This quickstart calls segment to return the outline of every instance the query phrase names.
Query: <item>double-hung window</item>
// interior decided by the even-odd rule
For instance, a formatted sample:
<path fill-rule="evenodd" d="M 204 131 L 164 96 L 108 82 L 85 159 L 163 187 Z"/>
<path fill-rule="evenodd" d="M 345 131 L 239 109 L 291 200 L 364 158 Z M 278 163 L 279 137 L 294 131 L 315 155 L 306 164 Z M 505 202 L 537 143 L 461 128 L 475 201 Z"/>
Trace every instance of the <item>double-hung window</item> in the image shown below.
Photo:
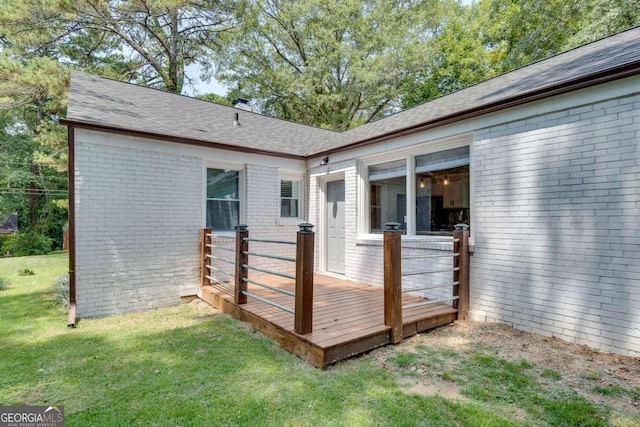
<path fill-rule="evenodd" d="M 301 181 L 299 180 L 285 178 L 280 180 L 280 216 L 283 218 L 300 218 L 300 193 Z"/>
<path fill-rule="evenodd" d="M 240 198 L 239 189 L 240 185 L 239 176 L 239 171 L 235 170 L 208 168 L 207 171 L 206 194 L 206 226 L 216 231 L 228 231 L 233 230 L 235 226 L 239 224 L 240 212 Z"/>

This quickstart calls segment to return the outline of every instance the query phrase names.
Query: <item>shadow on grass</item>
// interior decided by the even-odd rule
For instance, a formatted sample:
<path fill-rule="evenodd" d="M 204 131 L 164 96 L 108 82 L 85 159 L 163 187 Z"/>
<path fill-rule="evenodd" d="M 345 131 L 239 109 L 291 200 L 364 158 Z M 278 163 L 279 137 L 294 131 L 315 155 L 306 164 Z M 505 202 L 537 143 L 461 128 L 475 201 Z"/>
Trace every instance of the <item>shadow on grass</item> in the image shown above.
<path fill-rule="evenodd" d="M 338 365 L 324 372 L 311 367 L 277 347 L 272 341 L 246 330 L 234 320 L 221 315 L 183 327 L 145 332 L 145 324 L 120 325 L 99 333 L 93 331 L 97 321 L 86 321 L 83 329 L 70 330 L 40 342 L 17 344 L 4 363 L 13 374 L 3 378 L 0 400 L 9 404 L 48 404 L 65 405 L 67 425 L 318 425 L 438 425 L 453 423 L 468 425 L 515 425 L 473 404 L 465 405 L 441 399 L 404 395 L 386 372 L 372 367 L 367 358 Z M 162 318 L 160 310 L 157 322 L 162 323 Z M 149 324 L 150 329 L 163 327 Z"/>

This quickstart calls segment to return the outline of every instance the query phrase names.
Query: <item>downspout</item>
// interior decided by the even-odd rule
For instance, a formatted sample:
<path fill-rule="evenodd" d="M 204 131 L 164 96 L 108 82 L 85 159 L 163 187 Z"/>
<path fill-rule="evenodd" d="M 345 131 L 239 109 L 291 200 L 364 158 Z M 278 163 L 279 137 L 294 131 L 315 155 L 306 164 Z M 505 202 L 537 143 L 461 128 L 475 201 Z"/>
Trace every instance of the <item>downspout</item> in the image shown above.
<path fill-rule="evenodd" d="M 69 304 L 68 326 L 74 328 L 76 324 L 76 286 L 75 267 L 76 263 L 75 214 L 75 130 L 73 126 L 68 126 L 68 210 L 69 254 Z"/>

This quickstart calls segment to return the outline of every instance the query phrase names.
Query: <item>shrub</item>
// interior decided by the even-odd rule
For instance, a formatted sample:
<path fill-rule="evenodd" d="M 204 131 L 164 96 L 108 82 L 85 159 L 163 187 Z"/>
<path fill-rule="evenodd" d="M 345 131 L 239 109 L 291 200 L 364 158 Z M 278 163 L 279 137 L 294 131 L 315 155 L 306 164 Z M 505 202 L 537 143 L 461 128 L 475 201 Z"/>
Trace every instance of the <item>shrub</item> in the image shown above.
<path fill-rule="evenodd" d="M 55 284 L 55 288 L 57 296 L 58 303 L 68 309 L 70 304 L 69 301 L 69 278 L 68 274 L 63 274 L 57 278 Z"/>
<path fill-rule="evenodd" d="M 15 240 L 15 236 L 12 232 L 12 234 L 0 235 L 0 256 L 4 256 L 9 253 L 8 248 L 9 244 Z"/>
<path fill-rule="evenodd" d="M 32 231 L 27 231 L 25 232 L 19 232 L 15 234 L 13 238 L 6 242 L 6 250 L 13 256 L 44 255 L 52 250 L 52 239 Z"/>
<path fill-rule="evenodd" d="M 7 278 L 1 277 L 0 278 L 0 291 L 5 290 L 9 287 L 10 283 Z"/>

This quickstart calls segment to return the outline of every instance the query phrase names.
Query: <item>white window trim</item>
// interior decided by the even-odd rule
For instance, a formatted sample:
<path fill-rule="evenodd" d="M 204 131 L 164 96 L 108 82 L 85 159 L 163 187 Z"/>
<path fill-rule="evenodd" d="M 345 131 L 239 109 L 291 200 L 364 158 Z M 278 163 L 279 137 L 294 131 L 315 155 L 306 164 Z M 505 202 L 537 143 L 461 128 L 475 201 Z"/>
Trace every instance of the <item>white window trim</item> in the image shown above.
<path fill-rule="evenodd" d="M 414 145 L 409 147 L 365 157 L 358 161 L 357 169 L 358 177 L 357 181 L 358 187 L 358 233 L 357 244 L 368 244 L 383 240 L 382 234 L 370 233 L 370 215 L 369 211 L 370 199 L 368 172 L 369 166 L 404 159 L 407 163 L 406 181 L 407 189 L 407 234 L 402 236 L 402 239 L 407 239 L 424 241 L 428 240 L 432 241 L 443 240 L 437 236 L 420 236 L 415 234 L 416 219 L 415 214 L 415 201 L 416 197 L 415 180 L 415 156 L 432 153 L 465 146 L 470 146 L 470 160 L 473 159 L 473 136 L 470 132 L 456 136 Z M 474 183 L 470 163 L 470 225 L 471 229 L 470 246 L 474 246 Z"/>
<path fill-rule="evenodd" d="M 306 198 L 306 182 L 304 173 L 298 173 L 290 171 L 282 171 L 280 170 L 278 174 L 278 214 L 277 225 L 298 225 L 302 222 L 306 221 L 306 206 L 305 202 Z M 281 180 L 299 181 L 298 210 L 298 217 L 282 217 L 281 206 L 280 202 L 281 198 L 280 194 L 281 190 Z"/>
<path fill-rule="evenodd" d="M 234 170 L 238 171 L 239 187 L 239 204 L 240 202 L 239 211 L 240 215 L 239 222 L 241 224 L 246 224 L 246 212 L 247 200 L 246 195 L 247 191 L 246 184 L 246 165 L 242 163 L 230 162 L 223 162 L 212 160 L 204 159 L 202 167 L 202 227 L 206 229 L 207 191 L 207 169 L 212 168 L 219 169 Z M 222 235 L 235 236 L 235 231 L 213 231 L 217 234 Z"/>

